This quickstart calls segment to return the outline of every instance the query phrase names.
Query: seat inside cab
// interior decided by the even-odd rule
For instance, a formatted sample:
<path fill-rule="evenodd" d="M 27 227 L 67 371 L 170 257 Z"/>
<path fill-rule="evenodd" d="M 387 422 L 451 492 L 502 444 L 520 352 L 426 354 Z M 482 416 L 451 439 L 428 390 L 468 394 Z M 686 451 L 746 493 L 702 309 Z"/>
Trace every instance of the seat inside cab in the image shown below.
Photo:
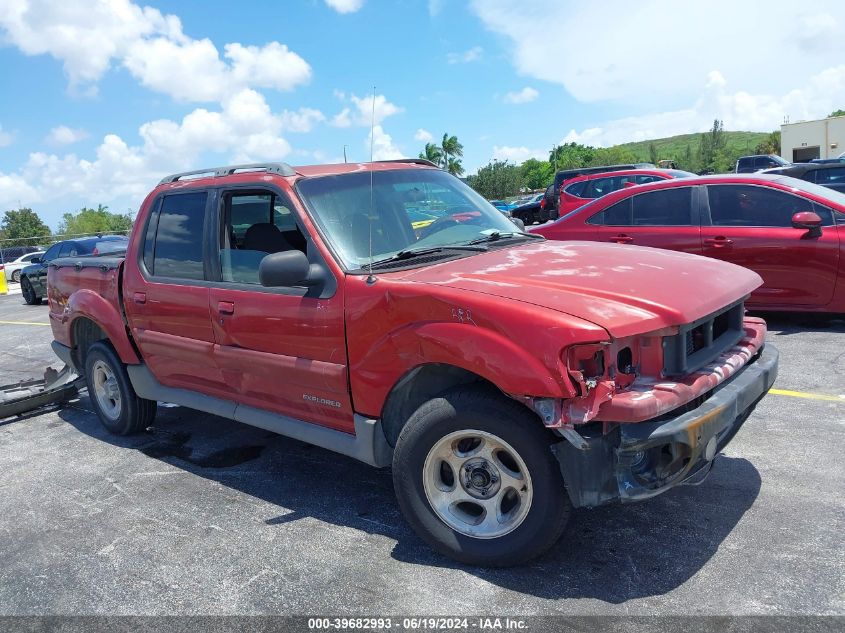
<path fill-rule="evenodd" d="M 221 270 L 223 280 L 238 283 L 260 284 L 258 270 L 262 259 L 268 254 L 292 250 L 299 250 L 306 254 L 306 240 L 297 225 L 291 209 L 285 204 L 285 200 L 273 193 L 263 192 L 233 192 L 224 195 L 223 206 L 224 227 L 221 233 Z"/>

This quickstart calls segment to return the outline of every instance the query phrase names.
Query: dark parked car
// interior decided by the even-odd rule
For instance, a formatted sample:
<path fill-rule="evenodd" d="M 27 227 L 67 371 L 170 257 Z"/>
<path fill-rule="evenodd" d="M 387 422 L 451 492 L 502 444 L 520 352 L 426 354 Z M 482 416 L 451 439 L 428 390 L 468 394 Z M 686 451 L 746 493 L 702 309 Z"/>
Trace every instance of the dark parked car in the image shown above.
<path fill-rule="evenodd" d="M 40 304 L 47 293 L 46 282 L 49 263 L 60 257 L 92 256 L 125 252 L 129 240 L 124 236 L 107 235 L 95 237 L 70 240 L 57 243 L 48 248 L 42 257 L 34 259 L 32 264 L 22 269 L 20 277 L 22 294 L 27 304 L 32 305 Z"/>
<path fill-rule="evenodd" d="M 542 222 L 548 219 L 548 214 L 544 214 L 544 210 L 542 206 L 545 193 L 541 193 L 531 196 L 529 201 L 511 210 L 512 217 L 520 219 L 527 226 L 537 222 Z"/>
<path fill-rule="evenodd" d="M 766 170 L 766 174 L 776 174 L 789 176 L 817 184 L 845 193 L 845 162 L 827 162 L 803 163 L 781 168 Z"/>
<path fill-rule="evenodd" d="M 740 157 L 737 161 L 735 168 L 735 173 L 754 173 L 765 169 L 791 166 L 789 162 L 777 155 L 753 155 Z"/>
<path fill-rule="evenodd" d="M 11 246 L 0 249 L 0 257 L 3 263 L 9 263 L 27 254 L 37 252 L 44 249 L 40 248 L 42 247 L 30 245 L 31 246 Z"/>

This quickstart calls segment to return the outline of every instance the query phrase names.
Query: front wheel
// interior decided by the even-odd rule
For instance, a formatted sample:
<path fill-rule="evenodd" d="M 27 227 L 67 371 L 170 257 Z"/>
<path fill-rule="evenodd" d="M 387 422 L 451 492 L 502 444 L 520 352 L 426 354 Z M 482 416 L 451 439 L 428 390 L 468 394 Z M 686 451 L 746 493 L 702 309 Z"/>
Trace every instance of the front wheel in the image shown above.
<path fill-rule="evenodd" d="M 549 448 L 552 438 L 539 420 L 526 408 L 489 388 L 462 387 L 444 393 L 421 406 L 411 417 L 398 438 L 393 459 L 394 485 L 401 511 L 418 535 L 437 551 L 461 562 L 477 565 L 502 567 L 523 563 L 543 553 L 557 541 L 569 518 L 571 507 L 557 462 Z"/>
<path fill-rule="evenodd" d="M 158 402 L 138 397 L 131 384 L 125 367 L 109 344 L 103 341 L 99 341 L 92 344 L 85 355 L 85 375 L 89 396 L 102 423 L 108 431 L 117 435 L 128 435 L 141 432 L 153 423 Z"/>
<path fill-rule="evenodd" d="M 21 279 L 21 291 L 25 302 L 29 305 L 37 305 L 41 303 L 41 298 L 37 294 L 29 279 L 25 277 Z"/>
<path fill-rule="evenodd" d="M 21 276 L 20 270 L 14 270 L 12 274 L 11 278 L 14 283 L 20 283 Z"/>

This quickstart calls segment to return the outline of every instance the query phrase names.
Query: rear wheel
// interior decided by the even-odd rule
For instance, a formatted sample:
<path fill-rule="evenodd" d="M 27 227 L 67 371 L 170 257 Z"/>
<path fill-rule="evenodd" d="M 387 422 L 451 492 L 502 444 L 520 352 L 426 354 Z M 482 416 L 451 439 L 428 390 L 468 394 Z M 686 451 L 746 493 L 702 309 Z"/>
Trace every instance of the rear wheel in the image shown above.
<path fill-rule="evenodd" d="M 41 303 L 41 298 L 37 294 L 29 279 L 26 277 L 21 278 L 21 291 L 25 302 L 29 305 L 37 305 Z"/>
<path fill-rule="evenodd" d="M 103 341 L 99 341 L 92 344 L 85 355 L 85 374 L 90 399 L 103 425 L 112 433 L 119 435 L 128 435 L 140 432 L 152 424 L 155 417 L 157 405 L 156 401 L 138 397 L 131 384 L 125 367 L 109 344 Z"/>
<path fill-rule="evenodd" d="M 461 387 L 428 401 L 413 414 L 399 436 L 393 458 L 394 485 L 401 510 L 418 535 L 439 552 L 464 563 L 488 566 L 508 566 L 523 563 L 543 553 L 557 541 L 569 518 L 571 507 L 557 462 L 549 449 L 552 439 L 538 419 L 523 406 L 488 388 Z"/>

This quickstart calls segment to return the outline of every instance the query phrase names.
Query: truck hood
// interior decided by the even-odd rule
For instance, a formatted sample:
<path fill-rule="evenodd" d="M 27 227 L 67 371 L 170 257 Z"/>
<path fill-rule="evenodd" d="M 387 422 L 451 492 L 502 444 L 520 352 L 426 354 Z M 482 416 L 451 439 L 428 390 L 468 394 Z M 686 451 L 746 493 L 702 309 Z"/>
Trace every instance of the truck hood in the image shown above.
<path fill-rule="evenodd" d="M 589 242 L 541 241 L 489 252 L 399 274 L 405 281 L 450 287 L 528 303 L 564 313 L 589 321 L 606 329 L 615 339 L 688 323 L 712 313 L 746 296 L 762 284 L 762 279 L 753 271 L 711 258 L 652 248 Z"/>

